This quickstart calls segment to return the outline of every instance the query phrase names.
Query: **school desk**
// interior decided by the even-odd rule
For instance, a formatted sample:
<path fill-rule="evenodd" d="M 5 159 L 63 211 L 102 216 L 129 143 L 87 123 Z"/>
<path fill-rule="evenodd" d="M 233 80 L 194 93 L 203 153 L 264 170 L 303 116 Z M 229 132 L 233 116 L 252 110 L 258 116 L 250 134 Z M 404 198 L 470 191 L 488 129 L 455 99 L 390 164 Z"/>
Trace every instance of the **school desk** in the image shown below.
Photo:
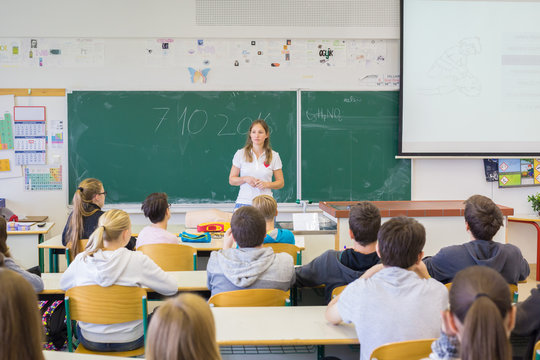
<path fill-rule="evenodd" d="M 207 280 L 207 275 L 206 271 L 178 271 L 174 272 L 168 272 L 177 282 L 179 291 L 208 291 Z M 63 274 L 61 273 L 43 273 L 42 277 L 44 284 L 44 290 L 39 294 L 62 294 L 65 292 L 60 289 L 60 280 Z M 154 291 L 150 289 L 146 290 L 150 292 Z"/>
<path fill-rule="evenodd" d="M 424 256 L 435 255 L 442 247 L 464 243 L 470 240 L 469 234 L 466 232 L 464 216 L 464 200 L 451 200 L 447 201 L 373 201 L 373 204 L 379 208 L 383 222 L 397 216 L 406 216 L 414 218 L 426 228 L 426 243 L 424 247 Z M 347 201 L 333 202 L 320 202 L 319 207 L 325 214 L 338 223 L 338 227 L 335 245 L 336 250 L 352 246 L 352 240 L 350 239 L 348 219 L 349 215 L 349 207 L 358 203 L 358 201 Z M 505 217 L 513 215 L 515 209 L 497 204 Z M 500 229 L 493 240 L 498 242 L 505 243 L 505 229 Z"/>
<path fill-rule="evenodd" d="M 332 325 L 326 321 L 325 316 L 326 306 L 302 306 L 298 307 L 284 306 L 282 307 L 213 307 L 212 310 L 215 320 L 217 335 L 217 341 L 219 345 L 279 345 L 283 346 L 306 345 L 318 345 L 318 359 L 324 358 L 324 345 L 336 345 L 359 344 L 353 324 Z"/>
<path fill-rule="evenodd" d="M 55 224 L 54 222 L 46 222 L 43 227 L 39 227 L 37 223 L 32 225 L 29 231 L 7 231 L 8 236 L 7 245 L 9 246 L 12 257 L 25 269 L 35 266 L 38 264 L 42 272 L 44 271 L 44 258 L 43 249 L 39 248 L 37 254 L 35 251 L 36 246 L 43 242 L 45 236 Z"/>
<path fill-rule="evenodd" d="M 509 216 L 508 219 L 509 222 L 524 223 L 530 224 L 536 228 L 537 232 L 537 252 L 536 281 L 540 281 L 540 268 L 539 263 L 540 265 L 540 217 L 531 215 L 518 215 L 514 216 Z"/>
<path fill-rule="evenodd" d="M 98 356 L 89 354 L 85 354 L 73 353 L 62 351 L 50 351 L 44 350 L 43 353 L 46 360 L 105 360 L 113 360 L 134 359 L 132 358 L 121 357 L 101 355 Z"/>
<path fill-rule="evenodd" d="M 41 251 L 44 249 L 49 249 L 49 273 L 55 273 L 59 272 L 59 265 L 58 254 L 53 251 L 55 249 L 67 249 L 62 243 L 62 235 L 57 235 L 46 241 L 39 244 L 38 247 Z M 179 239 L 179 244 L 183 244 L 188 245 L 194 248 L 199 252 L 205 252 L 216 251 L 222 249 L 223 242 L 223 238 L 212 238 L 211 243 L 184 243 Z M 304 236 L 295 236 L 295 244 L 299 247 L 302 252 L 305 248 L 304 243 L 305 245 Z M 135 237 L 138 233 L 133 232 L 133 228 L 132 231 Z"/>

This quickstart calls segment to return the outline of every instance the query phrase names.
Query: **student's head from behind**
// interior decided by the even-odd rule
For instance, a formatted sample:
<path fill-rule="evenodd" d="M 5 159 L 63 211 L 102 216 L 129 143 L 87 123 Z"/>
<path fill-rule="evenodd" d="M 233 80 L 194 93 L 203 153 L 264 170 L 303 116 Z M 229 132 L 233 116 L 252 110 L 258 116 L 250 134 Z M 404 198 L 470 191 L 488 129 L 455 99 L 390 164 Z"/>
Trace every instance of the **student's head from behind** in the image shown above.
<path fill-rule="evenodd" d="M 33 360 L 40 359 L 44 359 L 42 351 L 43 329 L 41 319 L 37 305 L 37 298 L 34 290 L 28 281 L 27 281 L 20 275 L 4 267 L 4 256 L 0 254 L 0 295 L 0 359 L 10 360 L 27 359 Z"/>
<path fill-rule="evenodd" d="M 1 215 L 0 217 L 0 253 L 7 257 L 11 257 L 11 255 L 9 251 L 9 247 L 7 245 L 7 222 Z"/>
<path fill-rule="evenodd" d="M 511 295 L 508 284 L 498 272 L 491 268 L 484 266 L 471 266 L 461 271 L 454 277 L 449 296 L 450 310 L 442 315 L 447 329 L 458 335 L 461 343 L 461 360 L 467 360 L 484 359 L 507 360 L 511 359 L 511 352 L 508 337 L 514 325 L 515 317 L 515 310 L 511 302 Z"/>
<path fill-rule="evenodd" d="M 252 202 L 252 206 L 259 210 L 267 222 L 268 221 L 273 220 L 277 214 L 277 203 L 275 199 L 271 196 L 267 195 L 260 195 L 255 197 Z"/>
<path fill-rule="evenodd" d="M 165 219 L 169 220 L 170 216 L 168 198 L 166 193 L 153 193 L 148 195 L 142 204 L 141 208 L 143 211 L 145 216 L 153 223 L 159 223 Z"/>
<path fill-rule="evenodd" d="M 350 208 L 349 219 L 349 225 L 350 231 L 356 242 L 364 246 L 374 242 L 377 240 L 377 235 L 381 225 L 381 216 L 378 208 L 370 202 L 361 202 Z"/>
<path fill-rule="evenodd" d="M 422 250 L 425 244 L 425 231 L 424 226 L 414 219 L 402 216 L 390 219 L 382 225 L 378 233 L 378 241 L 377 245 L 378 251 L 382 264 L 386 266 L 394 266 L 406 269 L 421 261 L 423 253 Z"/>
<path fill-rule="evenodd" d="M 264 218 L 260 211 L 251 206 L 243 206 L 235 211 L 231 219 L 231 231 L 234 239 L 240 248 L 253 248 L 262 245 L 266 234 L 266 223 Z"/>
<path fill-rule="evenodd" d="M 203 359 L 215 360 L 221 359 L 216 340 L 216 334 L 215 325 L 212 313 L 206 301 L 197 295 L 185 293 L 167 301 L 157 309 L 149 326 L 146 359 L 151 360 Z"/>
<path fill-rule="evenodd" d="M 116 248 L 123 247 L 129 242 L 131 235 L 131 222 L 129 216 L 124 210 L 112 209 L 101 215 L 98 222 L 98 226 L 91 236 L 84 252 L 85 255 L 91 256 L 99 250 L 105 247 L 112 247 Z"/>
<path fill-rule="evenodd" d="M 500 227 L 504 224 L 502 212 L 492 200 L 482 195 L 474 195 L 465 201 L 465 210 L 464 212 L 465 220 L 472 235 L 475 239 L 484 240 L 491 240 L 498 231 Z"/>
<path fill-rule="evenodd" d="M 73 202 L 74 208 L 76 204 L 91 203 L 98 205 L 99 207 L 103 207 L 105 201 L 105 197 L 106 193 L 103 186 L 102 182 L 100 180 L 93 178 L 88 178 L 80 182 L 74 194 L 73 198 Z"/>

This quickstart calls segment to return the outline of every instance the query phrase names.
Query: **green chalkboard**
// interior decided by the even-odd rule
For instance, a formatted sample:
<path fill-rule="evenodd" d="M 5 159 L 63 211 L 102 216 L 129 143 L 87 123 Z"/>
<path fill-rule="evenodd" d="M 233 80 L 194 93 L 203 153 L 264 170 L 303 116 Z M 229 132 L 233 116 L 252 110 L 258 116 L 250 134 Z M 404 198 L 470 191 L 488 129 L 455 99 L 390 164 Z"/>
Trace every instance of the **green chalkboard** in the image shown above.
<path fill-rule="evenodd" d="M 410 160 L 396 160 L 398 142 L 399 92 L 348 92 L 308 91 L 301 94 L 302 111 L 301 118 L 301 144 L 302 198 L 317 201 L 395 200 L 411 200 L 411 169 Z"/>
<path fill-rule="evenodd" d="M 296 198 L 296 118 L 296 93 L 291 91 L 108 91 L 76 91 L 68 95 L 68 146 L 70 199 L 79 181 L 91 176 L 102 180 L 108 193 L 107 203 L 141 203 L 150 192 L 167 192 L 172 203 L 206 203 L 235 202 L 239 187 L 229 186 L 228 177 L 235 151 L 243 147 L 250 124 L 257 118 L 265 118 L 271 129 L 272 148 L 279 153 L 282 160 L 285 185 L 283 189 L 274 191 L 274 196 L 278 202 L 293 202 Z"/>

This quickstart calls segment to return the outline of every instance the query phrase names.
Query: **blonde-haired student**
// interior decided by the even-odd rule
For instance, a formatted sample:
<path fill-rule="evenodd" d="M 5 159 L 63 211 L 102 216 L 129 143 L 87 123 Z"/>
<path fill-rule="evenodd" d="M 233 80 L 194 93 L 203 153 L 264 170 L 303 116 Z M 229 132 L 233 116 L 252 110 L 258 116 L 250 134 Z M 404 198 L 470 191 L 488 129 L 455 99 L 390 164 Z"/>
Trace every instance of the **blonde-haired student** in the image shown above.
<path fill-rule="evenodd" d="M 44 283 L 40 276 L 29 272 L 21 268 L 11 257 L 10 251 L 7 245 L 7 223 L 5 219 L 0 215 L 0 254 L 4 256 L 3 263 L 5 267 L 18 273 L 31 284 L 37 294 L 42 291 L 44 287 Z"/>
<path fill-rule="evenodd" d="M 44 360 L 42 349 L 43 333 L 43 327 L 37 304 L 37 297 L 33 288 L 23 277 L 5 267 L 4 256 L 0 254 L 0 295 L 0 359 L 5 360 Z"/>
<path fill-rule="evenodd" d="M 154 314 L 149 326 L 147 347 L 145 356 L 147 360 L 176 360 L 180 359 L 191 360 L 199 359 L 210 360 L 217 360 L 221 359 L 219 348 L 216 342 L 216 330 L 213 315 L 207 302 L 198 295 L 184 293 L 173 299 L 167 300 L 164 305 L 160 306 Z"/>
<path fill-rule="evenodd" d="M 264 216 L 266 224 L 266 235 L 263 243 L 282 243 L 295 244 L 294 234 L 290 231 L 286 229 L 276 229 L 274 226 L 275 218 L 278 212 L 277 207 L 277 203 L 274 198 L 268 195 L 259 195 L 253 199 L 253 203 L 252 206 L 259 210 Z"/>
<path fill-rule="evenodd" d="M 454 279 L 449 294 L 450 309 L 443 312 L 443 332 L 440 338 L 432 344 L 433 352 L 428 359 L 450 359 L 473 360 L 481 359 L 500 360 L 512 360 L 511 347 L 508 339 L 515 322 L 516 310 L 512 305 L 512 301 L 507 282 L 498 271 L 486 266 L 473 266 L 460 271 Z"/>
<path fill-rule="evenodd" d="M 91 235 L 86 249 L 76 257 L 61 278 L 60 287 L 64 290 L 79 286 L 92 285 L 99 285 L 105 287 L 113 285 L 136 286 L 150 288 L 163 295 L 174 295 L 177 291 L 177 284 L 175 280 L 155 264 L 152 260 L 142 253 L 128 250 L 124 247 L 130 239 L 131 231 L 131 223 L 128 214 L 121 210 L 112 209 L 106 212 L 100 217 L 97 229 Z M 79 322 L 77 326 L 80 341 L 87 348 L 93 351 L 126 351 L 138 348 L 144 344 L 143 327 L 142 321 L 135 321 L 127 323 L 104 325 Z M 95 299 L 98 303 L 101 299 Z"/>
<path fill-rule="evenodd" d="M 72 200 L 73 210 L 69 217 L 62 234 L 62 242 L 64 246 L 69 246 L 71 254 L 74 257 L 84 249 L 79 249 L 79 240 L 84 239 L 88 239 L 97 226 L 99 218 L 104 212 L 101 209 L 104 205 L 107 192 L 105 190 L 101 181 L 94 178 L 87 178 L 79 183 Z"/>

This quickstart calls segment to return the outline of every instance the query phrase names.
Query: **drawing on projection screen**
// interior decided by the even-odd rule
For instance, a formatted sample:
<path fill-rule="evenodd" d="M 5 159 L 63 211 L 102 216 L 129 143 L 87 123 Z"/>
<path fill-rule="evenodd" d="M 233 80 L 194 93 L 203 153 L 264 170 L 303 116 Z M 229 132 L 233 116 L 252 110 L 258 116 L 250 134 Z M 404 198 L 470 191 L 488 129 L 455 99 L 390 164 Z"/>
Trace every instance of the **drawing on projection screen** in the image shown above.
<path fill-rule="evenodd" d="M 476 37 L 463 39 L 453 46 L 444 51 L 442 55 L 436 59 L 427 74 L 432 85 L 430 88 L 423 89 L 422 92 L 427 95 L 440 95 L 458 91 L 467 96 L 478 96 L 481 91 L 481 84 L 480 79 L 471 72 L 468 67 L 468 61 L 469 57 L 481 53 L 481 46 L 480 39 Z"/>

